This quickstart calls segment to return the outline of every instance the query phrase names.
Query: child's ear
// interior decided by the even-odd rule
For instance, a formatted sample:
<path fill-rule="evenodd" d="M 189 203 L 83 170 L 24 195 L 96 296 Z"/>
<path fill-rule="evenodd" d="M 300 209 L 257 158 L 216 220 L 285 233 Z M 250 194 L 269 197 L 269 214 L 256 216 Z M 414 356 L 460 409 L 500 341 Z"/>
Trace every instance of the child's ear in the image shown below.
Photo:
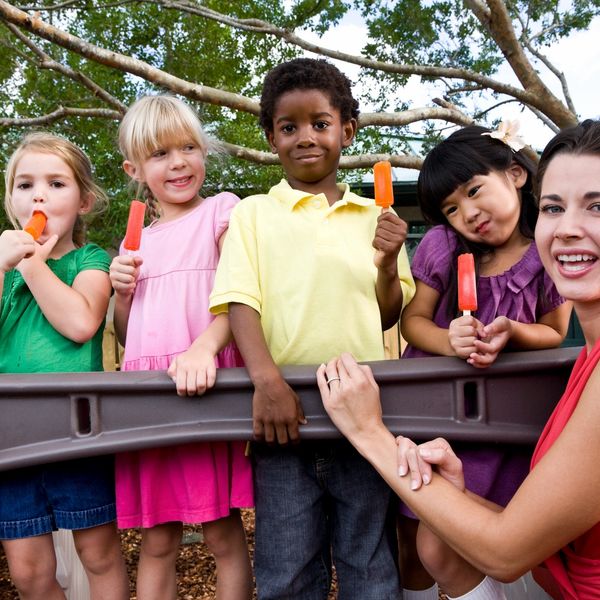
<path fill-rule="evenodd" d="M 95 197 L 93 193 L 89 192 L 81 197 L 81 203 L 78 212 L 79 215 L 83 215 L 88 213 L 93 209 Z"/>
<path fill-rule="evenodd" d="M 142 181 L 141 170 L 137 168 L 135 164 L 130 161 L 125 160 L 122 165 L 124 170 L 129 177 L 137 181 Z"/>
<path fill-rule="evenodd" d="M 275 144 L 274 137 L 274 133 L 273 131 L 265 130 L 265 134 L 268 142 L 271 149 L 272 153 L 276 154 L 277 152 L 277 148 Z"/>
<path fill-rule="evenodd" d="M 528 177 L 528 171 L 523 167 L 514 161 L 508 169 L 507 173 L 517 189 L 521 189 L 527 181 Z"/>
<path fill-rule="evenodd" d="M 357 120 L 353 118 L 349 120 L 342 123 L 342 127 L 343 135 L 342 147 L 346 148 L 346 147 L 350 146 L 353 141 L 356 134 L 357 128 Z"/>

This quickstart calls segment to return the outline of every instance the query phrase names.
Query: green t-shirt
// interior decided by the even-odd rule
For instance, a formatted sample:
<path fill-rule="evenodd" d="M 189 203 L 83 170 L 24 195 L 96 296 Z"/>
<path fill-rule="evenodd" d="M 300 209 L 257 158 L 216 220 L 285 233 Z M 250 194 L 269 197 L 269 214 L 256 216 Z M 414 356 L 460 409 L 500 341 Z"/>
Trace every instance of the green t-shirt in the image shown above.
<path fill-rule="evenodd" d="M 0 311 L 0 373 L 69 372 L 102 371 L 102 338 L 104 326 L 104 321 L 92 339 L 82 344 L 74 342 L 57 332 L 45 317 L 19 272 L 13 269 L 5 274 Z M 89 244 L 68 253 L 59 259 L 48 259 L 47 263 L 52 272 L 63 282 L 71 286 L 78 273 L 85 270 L 94 270 L 109 271 L 110 261 L 109 255 L 95 244 Z"/>

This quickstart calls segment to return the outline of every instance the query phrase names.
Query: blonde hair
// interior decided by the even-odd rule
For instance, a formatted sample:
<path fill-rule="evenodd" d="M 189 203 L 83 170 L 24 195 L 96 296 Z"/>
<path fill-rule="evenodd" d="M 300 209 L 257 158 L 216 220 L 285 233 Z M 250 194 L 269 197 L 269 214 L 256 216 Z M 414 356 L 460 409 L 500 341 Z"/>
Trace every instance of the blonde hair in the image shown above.
<path fill-rule="evenodd" d="M 218 151 L 218 144 L 204 132 L 198 115 L 188 104 L 171 95 L 153 95 L 140 98 L 129 108 L 119 126 L 118 141 L 120 150 L 124 158 L 138 167 L 158 149 L 162 147 L 187 143 L 191 139 L 200 147 L 205 157 L 210 152 Z M 159 218 L 158 202 L 146 184 L 140 183 L 137 190 L 138 197 L 143 197 L 148 207 L 151 219 Z"/>
<path fill-rule="evenodd" d="M 108 204 L 108 197 L 102 188 L 94 182 L 93 168 L 90 160 L 86 154 L 77 146 L 63 137 L 46 132 L 34 132 L 24 137 L 9 159 L 5 173 L 5 191 L 4 208 L 9 219 L 15 228 L 20 228 L 12 206 L 12 194 L 17 166 L 22 157 L 28 152 L 38 152 L 56 155 L 67 164 L 73 173 L 82 197 L 91 197 L 93 210 L 87 215 L 98 213 L 105 209 Z M 74 225 L 72 237 L 74 243 L 78 248 L 86 243 L 86 230 L 85 223 L 79 214 Z"/>

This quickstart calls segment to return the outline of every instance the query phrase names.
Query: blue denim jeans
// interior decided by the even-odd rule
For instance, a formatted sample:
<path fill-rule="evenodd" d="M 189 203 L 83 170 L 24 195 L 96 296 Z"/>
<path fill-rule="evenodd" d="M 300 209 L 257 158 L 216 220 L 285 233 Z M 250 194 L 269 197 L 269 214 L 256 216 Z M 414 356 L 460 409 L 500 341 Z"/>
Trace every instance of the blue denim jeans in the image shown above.
<path fill-rule="evenodd" d="M 339 600 L 389 600 L 401 597 L 396 559 L 395 536 L 389 526 L 391 490 L 367 461 L 360 456 L 346 440 L 336 441 L 303 442 L 299 445 L 288 447 L 270 447 L 260 443 L 253 446 L 256 512 L 255 569 L 258 599 L 263 600 L 287 599 L 310 600 L 326 600 L 330 588 L 332 558 L 336 568 Z"/>

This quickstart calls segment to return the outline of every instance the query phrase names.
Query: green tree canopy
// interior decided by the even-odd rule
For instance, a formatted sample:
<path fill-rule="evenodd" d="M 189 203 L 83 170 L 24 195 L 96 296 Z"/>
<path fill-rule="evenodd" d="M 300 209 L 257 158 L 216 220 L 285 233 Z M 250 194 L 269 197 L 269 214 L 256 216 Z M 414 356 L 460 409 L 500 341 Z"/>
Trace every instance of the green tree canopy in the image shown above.
<path fill-rule="evenodd" d="M 545 47 L 577 30 L 585 29 L 600 11 L 600 0 L 560 2 L 535 0 L 511 2 L 500 0 L 353 0 L 273 2 L 269 0 L 241 0 L 237 2 L 186 0 L 44 0 L 32 6 L 19 6 L 0 0 L 2 60 L 0 64 L 0 153 L 4 161 L 26 129 L 43 128 L 60 133 L 82 146 L 93 160 L 100 180 L 112 198 L 111 209 L 95 224 L 90 237 L 108 247 L 117 245 L 122 233 L 129 193 L 116 146 L 116 129 L 127 106 L 141 94 L 168 91 L 185 97 L 198 109 L 208 131 L 223 142 L 228 156 L 214 160 L 208 171 L 205 193 L 226 188 L 244 194 L 268 187 L 281 176 L 276 157 L 270 154 L 256 118 L 263 75 L 277 63 L 307 52 L 360 65 L 360 104 L 377 108 L 361 114 L 358 140 L 343 159 L 342 168 L 363 169 L 386 157 L 395 165 L 418 168 L 422 160 L 406 144 L 407 127 L 418 123 L 429 141 L 435 141 L 446 126 L 487 120 L 490 108 L 504 102 L 517 102 L 555 130 L 578 120 L 564 75 L 543 55 Z M 334 27 L 350 9 L 361 14 L 373 42 L 353 56 L 307 41 L 301 31 L 323 32 Z M 430 106 L 414 107 L 398 99 L 396 91 L 412 74 L 443 83 L 445 93 Z M 508 64 L 519 85 L 508 83 L 497 75 Z M 555 96 L 548 82 L 555 77 L 560 81 L 562 96 Z M 361 178 L 360 169 L 352 175 Z"/>

